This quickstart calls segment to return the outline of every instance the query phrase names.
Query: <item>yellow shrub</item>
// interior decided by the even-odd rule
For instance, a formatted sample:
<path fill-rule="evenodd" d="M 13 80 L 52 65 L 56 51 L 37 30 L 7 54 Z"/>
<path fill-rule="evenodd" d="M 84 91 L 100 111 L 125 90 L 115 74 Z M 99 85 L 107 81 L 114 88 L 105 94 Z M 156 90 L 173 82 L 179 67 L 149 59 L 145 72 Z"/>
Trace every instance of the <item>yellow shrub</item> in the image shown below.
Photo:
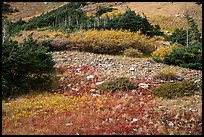
<path fill-rule="evenodd" d="M 120 30 L 92 30 L 84 31 L 82 30 L 71 34 L 69 40 L 70 41 L 76 45 L 73 45 L 73 48 L 81 51 L 85 51 L 97 53 L 106 54 L 118 54 L 123 53 L 124 50 L 131 47 L 139 50 L 144 53 L 145 52 L 150 53 L 155 50 L 151 40 L 150 38 L 144 35 L 140 35 L 139 33 L 135 33 L 125 30 L 124 31 Z"/>
<path fill-rule="evenodd" d="M 156 57 L 159 61 L 163 61 L 165 56 L 170 54 L 174 48 L 181 46 L 180 44 L 176 43 L 172 44 L 174 45 L 169 46 L 161 47 L 157 49 L 157 50 L 152 53 L 152 57 Z"/>
<path fill-rule="evenodd" d="M 93 13 L 86 13 L 86 16 L 89 17 L 95 17 L 95 14 Z"/>
<path fill-rule="evenodd" d="M 107 12 L 102 14 L 101 17 L 101 18 L 110 17 L 108 18 L 120 16 L 123 14 L 119 11 L 115 12 Z"/>

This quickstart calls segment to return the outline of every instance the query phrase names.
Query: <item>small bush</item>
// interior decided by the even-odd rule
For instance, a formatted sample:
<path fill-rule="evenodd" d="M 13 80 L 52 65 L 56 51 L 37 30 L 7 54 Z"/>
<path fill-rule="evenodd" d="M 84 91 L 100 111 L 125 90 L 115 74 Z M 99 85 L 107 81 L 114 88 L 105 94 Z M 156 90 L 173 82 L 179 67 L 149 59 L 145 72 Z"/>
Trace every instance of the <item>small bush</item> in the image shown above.
<path fill-rule="evenodd" d="M 105 82 L 100 85 L 97 86 L 98 88 L 104 91 L 109 91 L 113 93 L 120 90 L 131 90 L 136 88 L 134 84 L 131 83 L 129 79 L 124 77 L 119 77 L 121 78 L 117 78 L 114 80 Z"/>
<path fill-rule="evenodd" d="M 129 57 L 141 57 L 142 56 L 142 52 L 137 49 L 130 48 L 125 50 L 124 49 L 124 53 L 123 51 L 124 55 L 125 55 Z"/>
<path fill-rule="evenodd" d="M 195 92 L 195 91 L 199 90 L 197 86 L 193 81 L 188 80 L 184 80 L 182 81 L 171 83 L 167 83 L 163 84 L 158 87 L 154 88 L 151 92 L 158 96 L 165 98 L 169 98 L 170 99 L 186 96 L 190 96 L 194 94 Z"/>
<path fill-rule="evenodd" d="M 152 77 L 155 79 L 159 79 L 167 81 L 168 80 L 177 80 L 178 76 L 176 75 L 177 69 L 169 68 L 165 68 L 163 69 L 157 73 L 157 74 Z"/>
<path fill-rule="evenodd" d="M 176 43 L 172 44 L 174 45 L 169 46 L 161 47 L 157 49 L 157 50 L 152 53 L 153 60 L 163 62 L 165 56 L 170 54 L 174 48 L 182 46 L 180 44 Z"/>

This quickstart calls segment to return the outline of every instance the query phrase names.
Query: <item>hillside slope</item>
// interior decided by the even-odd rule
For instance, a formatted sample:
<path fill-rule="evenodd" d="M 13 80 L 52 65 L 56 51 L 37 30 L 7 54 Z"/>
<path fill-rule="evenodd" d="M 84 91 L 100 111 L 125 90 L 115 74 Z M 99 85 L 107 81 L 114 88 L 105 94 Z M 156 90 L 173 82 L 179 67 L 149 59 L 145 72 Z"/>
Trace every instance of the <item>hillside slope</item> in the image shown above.
<path fill-rule="evenodd" d="M 186 21 L 183 16 L 184 12 L 186 11 L 195 19 L 198 24 L 199 28 L 199 30 L 202 30 L 202 5 L 198 5 L 193 2 L 125 2 L 118 4 L 117 4 L 113 2 L 101 2 L 97 3 L 91 3 L 82 9 L 86 12 L 95 12 L 97 7 L 100 6 L 114 6 L 112 7 L 118 9 L 118 11 L 125 12 L 126 8 L 128 7 L 138 13 L 142 15 L 144 13 L 150 21 L 151 23 L 160 25 L 162 29 L 170 31 L 174 30 L 176 28 L 186 27 Z M 10 2 L 11 6 L 18 9 L 20 11 L 19 12 L 8 15 L 8 19 L 15 21 L 21 18 L 22 18 L 27 21 L 29 19 L 34 16 L 40 15 L 42 12 L 46 12 L 57 8 L 67 3 L 65 2 L 49 2 L 45 4 L 44 2 Z"/>
<path fill-rule="evenodd" d="M 49 3 L 41 2 L 9 2 L 9 3 L 13 9 L 14 8 L 15 8 L 19 10 L 19 12 L 17 12 L 7 15 L 8 19 L 12 21 L 16 21 L 20 19 L 21 18 L 26 21 L 35 16 L 37 16 L 44 12 L 46 12 L 50 11 L 54 9 L 56 9 L 63 5 L 67 3 L 68 2 L 47 2 Z"/>
<path fill-rule="evenodd" d="M 177 27 L 185 27 L 186 23 L 186 21 L 183 16 L 184 12 L 186 11 L 195 19 L 199 26 L 200 31 L 202 27 L 202 6 L 200 5 L 195 4 L 195 2 L 150 2 L 128 2 L 123 5 L 116 6 L 117 9 L 121 11 L 125 11 L 125 9 L 127 6 L 131 9 L 141 14 L 144 13 L 151 22 L 156 24 L 158 23 L 161 27 L 169 30 L 173 29 Z"/>

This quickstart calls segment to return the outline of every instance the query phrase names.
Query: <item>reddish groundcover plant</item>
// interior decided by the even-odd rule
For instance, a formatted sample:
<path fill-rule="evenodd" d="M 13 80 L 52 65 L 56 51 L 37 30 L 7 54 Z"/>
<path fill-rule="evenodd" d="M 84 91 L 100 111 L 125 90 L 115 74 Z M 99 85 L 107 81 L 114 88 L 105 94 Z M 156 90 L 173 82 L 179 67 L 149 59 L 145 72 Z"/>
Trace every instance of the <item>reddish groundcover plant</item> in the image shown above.
<path fill-rule="evenodd" d="M 72 127 L 76 126 L 74 130 L 79 129 L 78 134 L 139 134 L 157 134 L 157 127 L 154 123 L 156 122 L 153 117 L 157 116 L 157 112 L 152 111 L 156 104 L 153 100 L 154 100 L 154 96 L 150 93 L 149 89 L 154 86 L 152 82 L 144 79 L 133 80 L 133 81 L 137 88 L 136 92 L 130 91 L 118 91 L 117 93 L 101 92 L 100 96 L 104 96 L 104 97 L 108 98 L 101 103 L 100 106 L 95 106 L 91 103 L 85 102 L 83 106 L 70 116 L 71 118 L 76 120 Z M 76 95 L 82 95 L 82 93 L 90 93 L 91 88 L 96 90 L 95 83 L 102 80 L 96 75 L 95 76 L 96 67 L 85 66 L 79 67 L 62 67 L 62 66 L 58 68 L 64 71 L 63 75 L 64 77 L 62 83 L 65 83 L 69 85 L 69 90 L 65 91 L 64 93 L 66 96 L 75 94 Z M 150 86 L 147 88 L 142 88 L 137 85 L 142 82 L 147 84 Z M 74 114 L 86 114 L 84 119 L 77 118 L 80 116 Z M 92 80 L 87 80 L 86 78 L 91 75 L 94 77 Z M 99 99 L 103 97 L 95 97 Z M 83 121 L 76 122 L 81 119 Z M 75 123 L 79 123 L 78 125 Z"/>

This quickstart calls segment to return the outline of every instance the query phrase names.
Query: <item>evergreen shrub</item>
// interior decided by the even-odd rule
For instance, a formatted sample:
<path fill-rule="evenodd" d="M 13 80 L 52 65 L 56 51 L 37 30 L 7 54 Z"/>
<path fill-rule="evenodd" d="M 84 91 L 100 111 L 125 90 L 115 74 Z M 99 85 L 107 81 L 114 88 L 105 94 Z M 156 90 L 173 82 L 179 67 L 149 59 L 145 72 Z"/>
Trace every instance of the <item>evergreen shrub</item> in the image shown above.
<path fill-rule="evenodd" d="M 199 90 L 195 82 L 188 80 L 182 80 L 184 81 L 179 81 L 172 83 L 168 83 L 170 82 L 160 85 L 160 86 L 153 89 L 150 91 L 153 93 L 157 96 L 165 98 L 173 99 L 185 96 L 190 96 L 194 94 L 194 93 L 196 93 L 194 92 Z"/>

